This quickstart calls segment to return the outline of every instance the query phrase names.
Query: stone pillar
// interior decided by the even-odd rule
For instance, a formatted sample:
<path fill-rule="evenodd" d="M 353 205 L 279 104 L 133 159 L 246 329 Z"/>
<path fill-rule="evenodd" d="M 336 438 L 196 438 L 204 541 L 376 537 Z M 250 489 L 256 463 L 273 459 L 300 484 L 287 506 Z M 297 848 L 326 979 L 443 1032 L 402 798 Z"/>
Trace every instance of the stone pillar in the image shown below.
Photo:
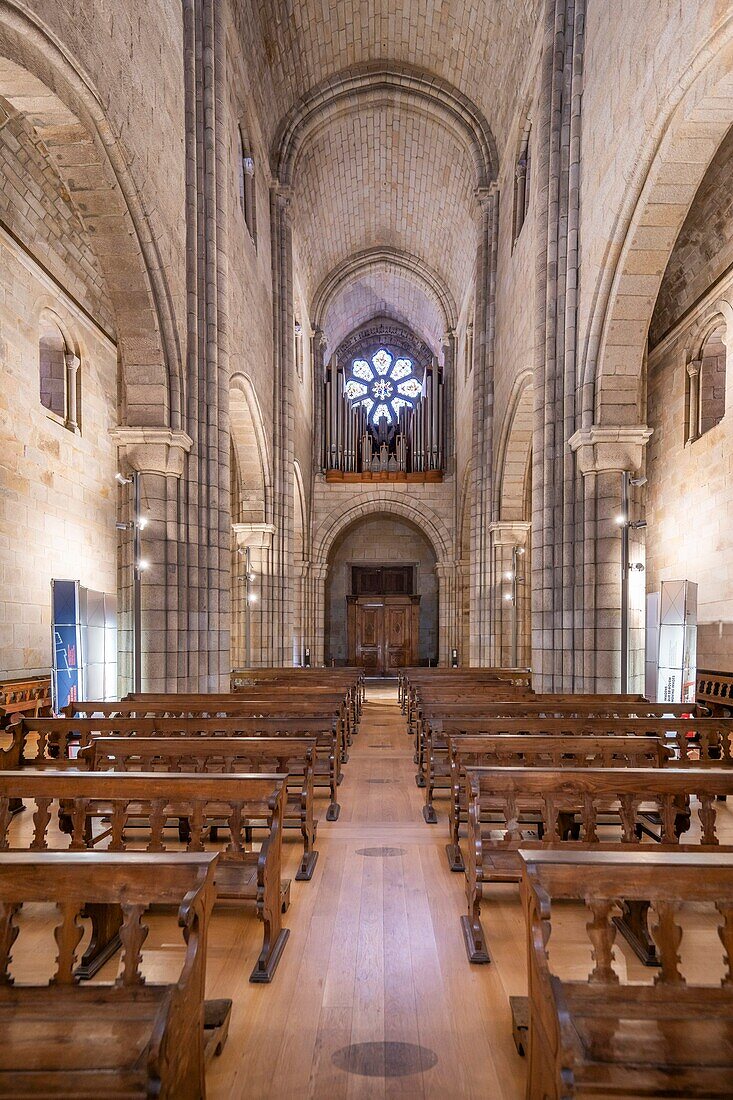
<path fill-rule="evenodd" d="M 545 0 L 537 119 L 531 202 L 536 211 L 537 271 L 537 318 L 533 375 L 534 411 L 532 489 L 532 580 L 533 684 L 538 691 L 584 691 L 582 647 L 577 634 L 584 596 L 583 559 L 583 486 L 567 442 L 575 430 L 580 386 L 577 329 L 579 270 L 581 128 L 585 16 L 585 0 Z"/>
<path fill-rule="evenodd" d="M 687 442 L 693 442 L 698 438 L 700 429 L 700 381 L 701 361 L 693 361 L 687 364 L 688 386 L 688 423 Z"/>
<path fill-rule="evenodd" d="M 519 564 L 519 574 L 516 584 L 506 575 L 514 571 L 513 551 L 516 547 L 526 552 L 531 525 L 528 521 L 495 521 L 490 525 L 491 545 L 492 632 L 490 658 L 491 664 L 497 667 L 510 667 L 512 663 L 512 632 L 516 621 L 517 651 L 517 666 L 525 667 L 530 664 L 531 640 L 526 634 L 527 612 L 526 605 L 529 598 L 530 578 Z M 516 604 L 507 598 L 516 590 Z"/>
<path fill-rule="evenodd" d="M 67 376 L 67 386 L 68 398 L 66 427 L 75 433 L 79 433 L 78 414 L 78 373 L 80 365 L 80 358 L 75 353 L 67 353 L 65 357 Z"/>
<path fill-rule="evenodd" d="M 271 551 L 275 527 L 270 523 L 236 523 L 232 526 L 238 551 L 236 575 L 232 580 L 232 597 L 236 627 L 237 646 L 233 656 L 233 667 L 243 667 L 247 666 L 246 641 L 247 631 L 246 620 L 249 615 L 250 661 L 253 668 L 272 665 L 272 656 L 269 646 L 269 631 L 268 626 L 271 615 L 272 596 Z M 248 582 L 246 574 L 247 550 L 254 580 Z M 250 602 L 249 596 L 255 597 Z"/>
<path fill-rule="evenodd" d="M 186 528 L 180 521 L 184 483 L 182 479 L 193 440 L 185 432 L 153 427 L 116 427 L 110 432 L 119 449 L 119 469 L 126 477 L 135 471 L 140 477 L 142 516 L 145 524 L 142 534 L 142 558 L 148 564 L 141 576 L 142 636 L 142 689 L 148 691 L 180 691 L 186 684 L 185 654 L 187 649 L 186 620 L 181 608 L 183 592 L 181 563 L 185 552 Z M 119 648 L 118 681 L 121 695 L 133 689 L 133 634 L 132 611 L 133 565 L 133 497 L 130 485 L 121 485 L 119 495 L 118 520 L 126 529 L 121 529 L 118 558 L 118 638 Z"/>
<path fill-rule="evenodd" d="M 274 486 L 273 492 L 275 531 L 272 556 L 273 581 L 270 649 L 274 665 L 283 666 L 292 665 L 293 609 L 293 584 L 294 454 L 293 431 L 294 411 L 293 388 L 294 362 L 294 309 L 292 232 L 290 218 L 290 189 L 275 185 L 271 191 L 272 268 L 273 288 L 274 336 L 273 405 L 274 412 L 273 455 Z"/>
<path fill-rule="evenodd" d="M 626 472 L 635 473 L 642 467 L 645 446 L 653 431 L 645 426 L 611 427 L 594 426 L 577 431 L 568 441 L 583 479 L 584 499 L 584 593 L 582 627 L 579 649 L 582 656 L 584 690 L 590 692 L 616 692 L 620 690 L 621 619 L 621 526 L 618 521 L 622 499 L 622 478 Z M 644 657 L 643 648 L 643 622 L 644 606 L 630 609 L 629 691 L 643 690 Z M 643 539 L 637 530 L 630 546 L 630 557 L 637 562 L 643 558 Z M 632 507 L 636 516 L 641 519 L 638 501 L 632 496 Z"/>
<path fill-rule="evenodd" d="M 312 664 L 322 666 L 325 662 L 325 620 L 326 616 L 325 599 L 325 588 L 328 571 L 328 565 L 319 563 L 311 563 L 312 604 L 314 621 L 314 645 L 312 649 Z"/>
<path fill-rule="evenodd" d="M 456 334 L 454 329 L 450 328 L 445 332 L 443 340 L 444 400 L 443 420 L 444 428 L 444 472 L 447 477 L 455 474 L 456 465 L 455 448 L 455 403 L 456 381 L 455 377 L 456 367 Z"/>
<path fill-rule="evenodd" d="M 471 555 L 471 624 L 470 665 L 477 666 L 488 665 L 490 645 L 490 546 L 489 541 L 493 472 L 494 352 L 496 281 L 498 237 L 498 189 L 493 185 L 477 194 L 482 215 L 477 258 L 477 278 L 474 347 L 474 396 L 472 434 Z"/>
<path fill-rule="evenodd" d="M 471 633 L 470 628 L 471 606 L 471 578 L 470 561 L 463 559 L 456 562 L 457 614 L 457 626 L 455 647 L 458 651 L 459 666 L 468 667 L 470 663 L 470 641 Z"/>

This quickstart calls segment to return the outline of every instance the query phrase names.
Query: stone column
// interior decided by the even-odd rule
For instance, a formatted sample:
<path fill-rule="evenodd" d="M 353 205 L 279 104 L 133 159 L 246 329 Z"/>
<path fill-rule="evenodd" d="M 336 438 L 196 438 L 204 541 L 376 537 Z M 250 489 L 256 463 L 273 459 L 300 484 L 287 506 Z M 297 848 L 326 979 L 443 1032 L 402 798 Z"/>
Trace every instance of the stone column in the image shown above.
<path fill-rule="evenodd" d="M 249 615 L 250 657 L 252 668 L 272 665 L 272 655 L 270 651 L 268 626 L 271 614 L 272 595 L 271 574 L 271 551 L 275 527 L 270 523 L 236 523 L 231 525 L 236 540 L 238 565 L 237 576 L 233 578 L 232 600 L 237 622 L 237 651 L 233 656 L 234 667 L 243 667 L 247 664 L 246 643 L 246 619 Z M 249 553 L 250 569 L 255 579 L 248 582 L 246 572 L 247 549 Z"/>
<path fill-rule="evenodd" d="M 68 394 L 67 413 L 67 427 L 75 433 L 79 433 L 77 396 L 78 390 L 78 372 L 80 365 L 80 358 L 75 353 L 67 353 L 65 357 L 67 376 L 67 390 Z"/>
<path fill-rule="evenodd" d="M 489 539 L 493 472 L 494 360 L 495 309 L 498 236 L 498 189 L 493 185 L 477 194 L 481 212 L 481 223 L 477 259 L 477 280 L 474 345 L 474 392 L 472 440 L 471 578 L 471 628 L 470 665 L 479 666 L 488 664 L 490 644 L 490 549 Z"/>
<path fill-rule="evenodd" d="M 577 431 L 568 441 L 583 479 L 584 497 L 584 593 L 581 636 L 578 648 L 582 654 L 584 691 L 593 692 L 616 692 L 620 690 L 621 617 L 621 526 L 618 521 L 622 498 L 622 478 L 626 472 L 637 473 L 642 465 L 645 446 L 653 431 L 645 426 L 606 427 L 594 426 Z M 629 691 L 643 690 L 644 655 L 643 650 L 643 607 L 631 610 L 630 622 L 635 624 L 630 630 Z M 638 532 L 632 532 L 635 536 L 630 550 L 633 560 L 642 560 L 643 540 Z M 632 496 L 632 506 L 637 517 L 641 518 L 638 502 Z"/>
<path fill-rule="evenodd" d="M 271 214 L 274 335 L 273 404 L 274 414 L 273 449 L 274 486 L 273 491 L 275 531 L 272 551 L 273 581 L 271 627 L 271 649 L 274 664 L 280 666 L 292 665 L 293 607 L 293 588 L 294 448 L 293 437 L 294 313 L 292 232 L 290 220 L 291 191 L 276 184 L 271 191 Z"/>
<path fill-rule="evenodd" d="M 311 563 L 312 602 L 314 625 L 314 645 L 312 651 L 312 664 L 320 666 L 325 663 L 325 588 L 328 571 L 328 565 L 319 563 Z"/>
<path fill-rule="evenodd" d="M 192 441 L 185 432 L 153 427 L 116 427 L 110 433 L 119 448 L 119 471 L 126 476 L 136 472 L 140 477 L 142 517 L 145 525 L 142 531 L 142 557 L 147 565 L 141 576 L 142 636 L 142 689 L 149 691 L 180 691 L 186 684 L 184 659 L 188 644 L 185 615 L 181 615 L 182 577 L 181 564 L 185 550 L 186 529 L 179 519 L 182 507 L 183 476 Z M 118 638 L 119 648 L 118 681 L 121 695 L 133 689 L 133 635 L 132 612 L 133 563 L 133 498 L 130 485 L 121 485 L 119 495 L 118 517 L 121 525 L 118 559 Z"/>
<path fill-rule="evenodd" d="M 455 454 L 455 423 L 454 419 L 456 382 L 455 376 L 456 366 L 456 334 L 453 328 L 446 330 L 443 340 L 443 365 L 445 383 L 443 419 L 444 429 L 444 459 L 445 477 L 455 474 L 456 461 Z"/>
<path fill-rule="evenodd" d="M 688 423 L 687 442 L 693 442 L 698 438 L 700 429 L 700 379 L 701 361 L 691 361 L 687 366 L 689 403 L 688 408 Z"/>
<path fill-rule="evenodd" d="M 320 328 L 315 328 L 311 341 L 313 371 L 312 384 L 313 422 L 313 439 L 312 462 L 313 478 L 319 477 L 323 470 L 324 430 L 324 370 L 326 342 L 325 336 Z"/>
<path fill-rule="evenodd" d="M 495 521 L 490 525 L 491 545 L 492 632 L 490 658 L 491 664 L 498 667 L 510 667 L 512 663 L 512 639 L 513 621 L 516 616 L 517 648 L 517 662 L 519 666 L 528 666 L 530 659 L 531 639 L 525 636 L 526 612 L 526 603 L 529 598 L 530 579 L 523 570 L 515 585 L 507 575 L 514 570 L 513 551 L 515 546 L 525 552 L 528 542 L 531 525 L 528 521 Z M 506 597 L 516 590 L 516 604 Z"/>
<path fill-rule="evenodd" d="M 456 562 L 457 614 L 457 626 L 455 647 L 458 651 L 459 666 L 468 667 L 470 663 L 470 644 L 471 588 L 470 579 L 471 575 L 470 562 L 464 558 Z"/>

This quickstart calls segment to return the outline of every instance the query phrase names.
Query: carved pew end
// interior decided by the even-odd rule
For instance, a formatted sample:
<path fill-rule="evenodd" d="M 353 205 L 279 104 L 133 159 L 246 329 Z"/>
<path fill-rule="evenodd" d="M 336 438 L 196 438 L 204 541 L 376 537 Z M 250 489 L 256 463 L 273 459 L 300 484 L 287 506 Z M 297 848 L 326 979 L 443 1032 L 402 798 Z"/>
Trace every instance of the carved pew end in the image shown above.
<path fill-rule="evenodd" d="M 312 851 L 303 855 L 299 868 L 295 876 L 295 881 L 310 881 L 313 875 L 318 858 L 318 851 Z"/>
<path fill-rule="evenodd" d="M 477 964 L 485 964 L 491 961 L 486 944 L 485 937 L 482 929 L 474 927 L 469 917 L 465 915 L 461 917 L 461 924 L 467 953 L 469 962 Z"/>
<path fill-rule="evenodd" d="M 216 1055 L 220 1055 L 227 1040 L 232 1006 L 232 1002 L 229 998 L 204 1001 L 204 1052 L 206 1064 Z"/>
<path fill-rule="evenodd" d="M 427 824 L 437 824 L 438 820 L 436 812 L 432 804 L 425 804 L 422 811 L 424 819 Z"/>
<path fill-rule="evenodd" d="M 329 805 L 326 815 L 326 820 L 330 821 L 334 821 L 338 820 L 340 812 L 340 804 L 333 802 Z"/>
<path fill-rule="evenodd" d="M 529 1026 L 529 998 L 525 996 L 510 996 L 509 1000 L 512 1017 L 512 1035 L 518 1054 L 523 1057 L 527 1053 Z"/>
<path fill-rule="evenodd" d="M 250 976 L 249 981 L 256 984 L 271 982 L 283 952 L 285 945 L 290 934 L 290 929 L 282 929 L 268 952 L 263 951 L 259 958 L 257 963 Z"/>
<path fill-rule="evenodd" d="M 446 844 L 446 850 L 449 868 L 452 872 L 465 872 L 465 865 L 462 852 L 458 844 Z"/>

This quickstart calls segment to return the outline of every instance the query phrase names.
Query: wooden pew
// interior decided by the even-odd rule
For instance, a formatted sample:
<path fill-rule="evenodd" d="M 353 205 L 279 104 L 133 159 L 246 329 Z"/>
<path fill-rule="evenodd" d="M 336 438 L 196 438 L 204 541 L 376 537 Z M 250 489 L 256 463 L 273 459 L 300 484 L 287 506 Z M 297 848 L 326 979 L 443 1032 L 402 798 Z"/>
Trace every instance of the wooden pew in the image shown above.
<path fill-rule="evenodd" d="M 13 772 L 0 772 L 0 851 L 11 846 L 9 800 L 15 796 L 36 801 L 33 835 L 28 844 L 32 852 L 94 849 L 103 842 L 112 853 L 132 850 L 129 832 L 142 823 L 146 835 L 138 841 L 149 852 L 167 852 L 183 843 L 190 852 L 204 851 L 212 825 L 228 829 L 230 839 L 217 864 L 215 878 L 218 898 L 255 901 L 257 913 L 264 925 L 263 946 L 249 981 L 270 982 L 290 933 L 282 924 L 282 912 L 289 906 L 289 881 L 281 881 L 281 856 L 286 777 L 275 775 L 211 775 L 61 771 L 25 769 Z M 83 976 L 91 976 L 119 947 L 120 923 L 113 913 L 92 914 L 94 931 L 90 949 L 83 961 Z M 251 851 L 244 834 L 247 819 L 267 819 L 271 827 L 258 852 Z M 54 801 L 60 802 L 59 819 L 62 835 L 50 829 Z M 172 838 L 167 824 L 172 820 L 177 825 Z"/>
<path fill-rule="evenodd" d="M 465 864 L 460 846 L 460 826 L 467 821 L 468 803 L 466 768 L 487 767 L 540 767 L 561 768 L 612 767 L 661 767 L 670 764 L 673 750 L 657 739 L 632 736 L 564 736 L 556 737 L 524 735 L 478 736 L 460 734 L 450 736 L 451 793 L 449 821 L 450 841 L 446 846 L 449 869 L 455 872 L 465 872 Z M 542 828 L 541 815 L 527 807 L 523 815 L 536 828 Z M 483 820 L 491 820 L 491 811 L 485 807 Z"/>
<path fill-rule="evenodd" d="M 697 674 L 696 699 L 698 704 L 709 707 L 714 715 L 720 717 L 733 716 L 733 673 L 702 669 L 698 669 Z"/>
<path fill-rule="evenodd" d="M 423 815 L 428 824 L 438 823 L 433 802 L 435 790 L 451 788 L 452 779 L 448 748 L 450 737 L 457 733 L 486 734 L 490 736 L 523 734 L 551 736 L 643 736 L 659 738 L 673 744 L 681 763 L 732 763 L 733 720 L 678 717 L 686 708 L 652 704 L 631 704 L 626 715 L 627 704 L 611 705 L 600 702 L 587 705 L 587 711 L 574 705 L 556 704 L 539 715 L 521 713 L 525 704 L 496 704 L 496 711 L 509 710 L 509 718 L 474 713 L 472 707 L 430 708 L 426 714 L 424 742 L 425 766 L 425 804 Z"/>
<path fill-rule="evenodd" d="M 198 1100 L 205 1095 L 205 1060 L 221 1050 L 227 1038 L 231 1001 L 204 1002 L 208 924 L 215 896 L 215 854 L 132 855 L 82 852 L 58 853 L 1 853 L 0 860 L 0 1092 L 3 1096 L 86 1097 L 120 1096 L 177 1100 Z M 121 913 L 120 937 L 124 945 L 118 980 L 112 983 L 81 986 L 76 968 L 83 927 L 79 918 L 92 907 L 113 907 Z M 144 979 L 140 970 L 147 927 L 143 917 L 152 904 L 176 905 L 186 947 L 184 963 L 177 977 L 167 982 Z M 47 925 L 48 939 L 56 941 L 55 974 L 50 984 L 24 984 L 10 976 L 11 950 L 20 958 L 26 930 L 20 911 L 26 903 L 53 903 L 62 921 Z"/>
<path fill-rule="evenodd" d="M 208 718 L 241 717 L 264 718 L 311 718 L 332 723 L 338 743 L 339 764 L 348 762 L 347 746 L 350 742 L 350 722 L 344 700 L 329 699 L 310 700 L 282 694 L 276 698 L 269 694 L 265 697 L 249 698 L 245 696 L 207 696 L 203 702 L 201 697 L 169 696 L 161 700 L 146 702 L 124 701 L 88 701 L 69 704 L 63 711 L 63 716 L 150 717 L 191 717 Z"/>
<path fill-rule="evenodd" d="M 480 915 L 485 886 L 495 882 L 518 882 L 522 874 L 518 850 L 559 846 L 579 850 L 598 847 L 628 852 L 650 835 L 650 825 L 658 820 L 659 830 L 655 848 L 685 850 L 679 839 L 695 819 L 701 828 L 697 847 L 732 850 L 717 846 L 717 796 L 733 794 L 733 769 L 709 768 L 587 768 L 583 769 L 531 767 L 527 768 L 466 768 L 469 795 L 466 876 L 468 915 L 460 919 L 469 961 L 483 964 L 490 961 Z M 646 909 L 625 913 L 619 927 L 641 959 L 648 964 L 654 962 L 654 946 L 646 927 Z M 526 831 L 520 819 L 525 805 L 539 815 L 541 830 Z M 487 811 L 499 818 L 498 824 L 483 825 Z M 605 815 L 615 839 L 607 839 Z M 690 798 L 695 795 L 700 804 L 690 810 Z M 609 807 L 617 810 L 608 817 Z"/>
<path fill-rule="evenodd" d="M 404 667 L 398 671 L 398 701 L 405 712 L 409 694 L 416 688 L 422 685 L 431 685 L 454 684 L 486 681 L 493 682 L 497 680 L 522 683 L 531 689 L 531 669 L 521 667 L 511 668 L 490 667 L 462 668 L 445 667 L 429 668 L 419 667 Z"/>
<path fill-rule="evenodd" d="M 0 730 L 17 716 L 37 717 L 51 714 L 51 678 L 46 676 L 0 681 Z"/>
<path fill-rule="evenodd" d="M 310 737 L 316 739 L 318 749 L 313 782 L 317 788 L 327 788 L 331 797 L 325 819 L 336 821 L 341 813 L 336 791 L 342 781 L 340 732 L 338 722 L 332 716 L 316 717 L 309 713 L 298 715 L 296 707 L 291 707 L 285 715 L 253 716 L 245 706 L 245 713 L 218 717 L 187 715 L 183 717 L 169 716 L 167 707 L 160 708 L 161 713 L 138 717 L 129 713 L 132 706 L 118 716 L 108 714 L 104 717 L 53 719 L 53 725 L 42 722 L 22 723 L 16 737 L 22 748 L 14 744 L 4 755 L 0 751 L 0 767 L 17 767 L 38 757 L 45 759 L 48 755 L 47 744 L 62 738 L 65 746 L 80 737 L 83 744 L 89 743 L 92 734 L 127 736 L 227 736 Z M 39 737 L 37 755 L 32 759 L 30 742 L 35 731 Z M 83 704 L 90 712 L 93 704 Z M 83 710 L 76 703 L 72 709 Z"/>
<path fill-rule="evenodd" d="M 733 855 L 728 853 L 611 852 L 521 851 L 523 892 L 527 929 L 530 1020 L 527 1098 L 569 1100 L 576 1096 L 651 1097 L 730 1097 L 733 1090 Z M 615 914 L 628 901 L 651 902 L 657 915 L 652 931 L 661 965 L 653 982 L 639 983 L 622 967 L 614 968 Z M 721 928 L 710 950 L 725 977 L 719 985 L 701 984 L 686 971 L 684 960 L 685 933 L 692 907 L 708 911 Z M 592 968 L 585 978 L 558 973 L 557 961 L 567 920 L 567 902 L 584 907 L 584 919 L 572 927 L 582 929 L 592 950 Z M 553 922 L 553 904 L 563 902 L 563 922 Z"/>
<path fill-rule="evenodd" d="M 284 827 L 297 827 L 303 839 L 303 855 L 295 879 L 308 882 L 312 877 L 318 857 L 315 847 L 317 823 L 314 812 L 314 767 L 317 750 L 315 739 L 291 737 L 212 738 L 202 737 L 93 737 L 90 745 L 79 752 L 78 763 L 90 770 L 186 772 L 198 774 L 216 772 L 227 774 L 241 772 L 253 774 L 258 772 L 288 774 L 287 793 L 284 814 Z M 244 828 L 250 830 L 259 823 L 251 820 Z"/>
<path fill-rule="evenodd" d="M 90 744 L 93 736 L 196 737 L 253 737 L 310 738 L 316 740 L 317 750 L 314 769 L 314 787 L 329 789 L 330 802 L 326 815 L 328 820 L 338 820 L 340 806 L 336 799 L 337 788 L 342 778 L 336 728 L 327 720 L 307 718 L 256 718 L 248 717 L 211 718 L 133 717 L 126 715 L 121 717 L 25 720 L 12 726 L 13 742 L 5 752 L 0 751 L 0 768 L 17 768 L 25 765 L 62 767 L 76 749 Z"/>

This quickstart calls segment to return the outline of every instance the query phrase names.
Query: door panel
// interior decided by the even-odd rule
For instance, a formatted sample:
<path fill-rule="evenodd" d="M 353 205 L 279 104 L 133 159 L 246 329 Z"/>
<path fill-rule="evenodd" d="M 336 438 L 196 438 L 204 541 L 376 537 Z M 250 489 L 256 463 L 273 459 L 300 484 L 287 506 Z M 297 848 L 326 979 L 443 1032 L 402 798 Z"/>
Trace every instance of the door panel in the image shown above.
<path fill-rule="evenodd" d="M 360 604 L 360 602 L 357 606 L 357 626 L 356 655 L 357 663 L 373 675 L 381 675 L 383 670 L 383 623 L 384 609 L 381 603 Z"/>

